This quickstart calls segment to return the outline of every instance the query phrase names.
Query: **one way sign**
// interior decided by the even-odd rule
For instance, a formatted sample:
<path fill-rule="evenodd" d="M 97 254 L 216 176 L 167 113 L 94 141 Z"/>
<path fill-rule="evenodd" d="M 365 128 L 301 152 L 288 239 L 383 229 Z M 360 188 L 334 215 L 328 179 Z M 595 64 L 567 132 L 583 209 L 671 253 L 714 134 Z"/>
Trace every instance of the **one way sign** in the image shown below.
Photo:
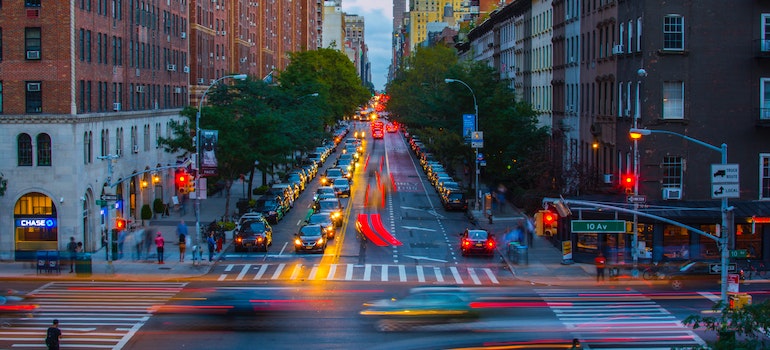
<path fill-rule="evenodd" d="M 720 274 L 721 272 L 721 263 L 714 263 L 709 265 L 709 273 L 712 274 Z M 733 263 L 729 264 L 728 265 L 728 272 L 737 272 L 737 265 Z"/>

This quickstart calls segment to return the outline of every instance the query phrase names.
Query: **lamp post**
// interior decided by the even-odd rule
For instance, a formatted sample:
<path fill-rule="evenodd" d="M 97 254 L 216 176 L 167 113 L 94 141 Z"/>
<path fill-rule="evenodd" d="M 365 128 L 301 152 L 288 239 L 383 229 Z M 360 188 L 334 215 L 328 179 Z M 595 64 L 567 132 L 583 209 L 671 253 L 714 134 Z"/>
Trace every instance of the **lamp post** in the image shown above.
<path fill-rule="evenodd" d="M 475 193 L 474 206 L 474 210 L 478 212 L 480 203 L 479 202 L 480 198 L 479 187 L 479 147 L 474 147 L 475 163 L 475 182 L 474 189 Z M 478 106 L 475 94 L 469 85 L 462 81 L 457 79 L 446 78 L 444 83 L 450 83 L 454 82 L 459 83 L 465 86 L 471 93 L 473 98 L 474 104 L 474 133 L 479 131 L 478 128 Z"/>
<path fill-rule="evenodd" d="M 213 81 L 206 89 L 201 96 L 196 114 L 196 120 L 195 147 L 196 151 L 195 168 L 196 172 L 195 177 L 195 194 L 196 192 L 195 203 L 196 229 L 195 238 L 193 242 L 194 246 L 198 246 L 198 240 L 201 234 L 200 221 L 200 191 L 201 185 L 200 181 L 201 177 L 200 170 L 201 170 L 200 159 L 200 134 L 201 136 L 200 120 L 203 103 L 207 94 L 211 88 L 224 79 L 231 78 L 241 80 L 245 80 L 248 76 L 245 74 L 237 74 L 235 75 L 229 75 L 223 76 Z"/>
<path fill-rule="evenodd" d="M 639 253 L 638 244 L 638 217 L 636 213 L 639 209 L 639 202 L 634 198 L 634 206 L 632 243 L 632 266 L 633 264 L 632 275 L 634 278 L 638 278 L 639 273 L 638 268 L 638 257 Z M 633 191 L 634 197 L 638 197 L 639 193 L 639 178 L 640 174 L 639 165 L 639 161 L 638 138 L 633 138 L 634 144 L 633 143 L 634 161 L 633 165 L 634 183 L 634 187 Z M 635 98 L 635 114 L 633 122 L 633 128 L 638 129 L 638 122 L 641 116 L 640 99 L 640 91 L 641 83 L 637 83 Z M 647 72 L 642 67 L 637 71 L 638 77 L 647 77 Z"/>
<path fill-rule="evenodd" d="M 719 246 L 721 258 L 721 298 L 722 302 L 727 303 L 727 286 L 729 251 L 728 252 L 729 234 L 728 203 L 727 197 L 722 197 L 720 209 L 721 213 L 721 221 L 720 236 L 707 236 L 715 240 Z M 719 148 L 715 146 L 694 138 L 677 133 L 665 130 L 658 130 L 631 128 L 629 131 L 630 137 L 635 140 L 653 133 L 657 133 L 673 135 L 695 143 L 720 153 L 721 155 L 721 165 L 727 165 L 727 146 L 724 142 Z"/>

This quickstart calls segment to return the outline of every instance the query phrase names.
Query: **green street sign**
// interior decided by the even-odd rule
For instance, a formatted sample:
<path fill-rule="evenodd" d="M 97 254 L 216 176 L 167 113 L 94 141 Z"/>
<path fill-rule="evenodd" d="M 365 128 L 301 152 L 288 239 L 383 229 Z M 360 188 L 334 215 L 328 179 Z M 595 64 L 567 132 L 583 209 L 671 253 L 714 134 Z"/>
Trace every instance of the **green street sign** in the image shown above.
<path fill-rule="evenodd" d="M 571 231 L 574 233 L 626 233 L 626 222 L 622 220 L 573 220 L 571 223 Z"/>
<path fill-rule="evenodd" d="M 743 249 L 740 249 L 736 250 L 730 250 L 729 253 L 730 258 L 746 258 L 747 256 L 747 250 Z"/>
<path fill-rule="evenodd" d="M 105 200 L 97 200 L 96 199 L 95 204 L 98 206 L 102 207 L 107 206 L 107 201 Z"/>

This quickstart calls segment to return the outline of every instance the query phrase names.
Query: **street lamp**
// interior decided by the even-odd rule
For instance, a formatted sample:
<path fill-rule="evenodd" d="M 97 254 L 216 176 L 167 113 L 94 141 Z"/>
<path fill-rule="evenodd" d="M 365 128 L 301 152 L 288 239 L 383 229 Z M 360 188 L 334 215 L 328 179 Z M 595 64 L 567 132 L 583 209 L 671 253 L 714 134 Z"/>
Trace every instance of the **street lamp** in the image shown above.
<path fill-rule="evenodd" d="M 474 147 L 475 161 L 475 183 L 474 187 L 475 193 L 475 197 L 474 210 L 478 212 L 480 203 L 479 202 L 480 197 L 479 184 L 479 161 L 478 157 L 479 151 L 479 147 Z M 447 83 L 457 82 L 465 86 L 471 93 L 473 98 L 475 114 L 474 115 L 474 133 L 478 132 L 478 106 L 475 94 L 469 85 L 462 81 L 457 79 L 446 78 L 444 81 Z"/>
<path fill-rule="evenodd" d="M 639 161 L 638 138 L 633 138 L 634 142 L 633 146 L 634 158 L 633 168 L 634 180 L 633 190 L 634 200 L 634 207 L 633 226 L 632 243 L 633 277 L 637 278 L 639 273 L 638 268 L 638 257 L 639 253 L 638 244 L 638 217 L 636 213 L 639 209 L 639 203 L 636 198 L 639 194 L 639 180 L 640 176 L 639 165 Z M 633 128 L 638 129 L 638 122 L 641 118 L 640 95 L 641 82 L 638 82 L 636 87 L 635 102 L 635 113 L 633 123 Z M 646 77 L 647 73 L 645 69 L 641 68 L 637 71 L 637 75 L 641 78 Z"/>
<path fill-rule="evenodd" d="M 245 74 L 238 74 L 234 75 L 229 75 L 223 76 L 213 81 L 206 89 L 203 93 L 199 101 L 199 105 L 196 114 L 196 122 L 195 145 L 196 151 L 195 168 L 196 172 L 195 177 L 195 191 L 196 195 L 195 199 L 196 211 L 195 213 L 196 217 L 196 233 L 193 245 L 198 246 L 198 240 L 201 234 L 200 225 L 200 191 L 201 185 L 200 181 L 201 177 L 200 170 L 201 170 L 200 159 L 200 137 L 201 133 L 200 122 L 201 112 L 203 103 L 207 94 L 211 88 L 224 79 L 231 78 L 239 80 L 245 80 L 248 76 Z"/>
<path fill-rule="evenodd" d="M 727 303 L 727 278 L 729 254 L 728 248 L 729 238 L 728 225 L 729 227 L 728 210 L 728 198 L 723 196 L 721 199 L 721 221 L 720 236 L 707 236 L 715 240 L 719 246 L 721 257 L 721 301 Z M 695 143 L 720 153 L 721 155 L 721 165 L 727 165 L 727 146 L 724 142 L 719 148 L 715 146 L 694 138 L 677 133 L 665 130 L 658 130 L 631 128 L 628 133 L 632 139 L 637 140 L 644 136 L 654 133 L 673 135 Z"/>

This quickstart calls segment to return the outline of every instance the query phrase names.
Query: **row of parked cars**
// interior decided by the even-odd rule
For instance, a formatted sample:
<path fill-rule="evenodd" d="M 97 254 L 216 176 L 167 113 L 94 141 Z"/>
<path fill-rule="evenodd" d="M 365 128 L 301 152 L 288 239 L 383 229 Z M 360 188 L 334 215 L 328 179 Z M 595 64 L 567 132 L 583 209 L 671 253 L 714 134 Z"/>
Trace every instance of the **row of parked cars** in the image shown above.
<path fill-rule="evenodd" d="M 320 167 L 329 156 L 336 151 L 337 144 L 347 133 L 347 127 L 341 126 L 334 131 L 334 141 L 328 141 L 316 148 L 314 152 L 310 153 L 300 166 L 289 172 L 281 183 L 273 184 L 264 195 L 257 199 L 255 205 L 251 207 L 250 211 L 242 215 L 236 226 L 234 242 L 234 248 L 236 252 L 257 250 L 266 252 L 272 243 L 272 225 L 277 224 L 294 206 L 295 202 L 308 185 L 317 175 Z M 308 225 L 326 224 L 320 216 L 308 217 Z M 324 249 L 326 239 L 333 238 L 334 232 L 326 228 L 324 232 Z M 298 235 L 303 238 L 303 232 L 311 230 L 303 227 Z"/>
<path fill-rule="evenodd" d="M 458 181 L 451 176 L 445 168 L 426 148 L 417 135 L 410 135 L 409 140 L 410 146 L 415 153 L 421 164 L 426 176 L 437 192 L 444 208 L 448 211 L 466 211 L 468 208 L 467 196 L 461 181 Z"/>

